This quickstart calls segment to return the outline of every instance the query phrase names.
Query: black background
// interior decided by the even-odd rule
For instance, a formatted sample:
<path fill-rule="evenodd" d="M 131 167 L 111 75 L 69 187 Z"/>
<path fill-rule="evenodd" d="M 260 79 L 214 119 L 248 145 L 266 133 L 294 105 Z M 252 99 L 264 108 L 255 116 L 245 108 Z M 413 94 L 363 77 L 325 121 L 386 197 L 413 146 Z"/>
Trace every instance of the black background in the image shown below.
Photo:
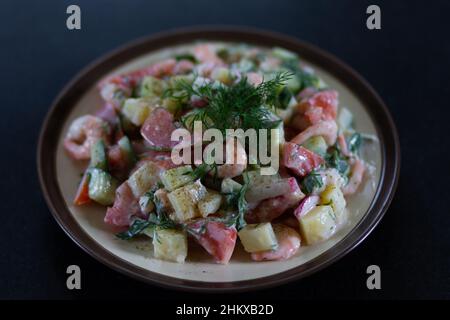
<path fill-rule="evenodd" d="M 449 158 L 449 62 L 450 52 L 449 29 L 450 1 L 373 1 L 382 8 L 382 30 L 370 31 L 365 27 L 366 9 L 372 1 L 250 1 L 176 0 L 154 1 L 104 1 L 56 1 L 0 1 L 0 108 L 1 152 L 0 179 L 1 183 L 0 220 L 0 298 L 52 298 L 56 299 L 87 298 L 148 298 L 200 302 L 226 298 L 262 301 L 328 298 L 333 299 L 450 298 L 450 261 Z M 37 179 L 35 156 L 38 133 L 43 119 L 52 100 L 73 75 L 92 60 L 127 41 L 162 30 L 198 24 L 216 24 L 247 25 L 286 33 L 310 42 L 336 55 L 360 72 L 381 95 L 389 107 L 398 127 L 402 150 L 402 165 L 399 185 L 394 201 L 381 223 L 363 243 L 342 260 L 306 279 L 276 288 L 247 294 L 228 296 L 201 296 L 161 289 L 137 282 L 107 268 L 83 252 L 66 236 L 53 219 L 43 199 Z M 79 4 L 82 12 L 82 30 L 69 32 L 66 27 L 66 7 L 70 4 Z M 66 290 L 66 266 L 76 264 L 82 268 L 82 291 Z M 372 264 L 380 265 L 382 272 L 382 290 L 369 291 L 366 287 L 366 267 Z"/>

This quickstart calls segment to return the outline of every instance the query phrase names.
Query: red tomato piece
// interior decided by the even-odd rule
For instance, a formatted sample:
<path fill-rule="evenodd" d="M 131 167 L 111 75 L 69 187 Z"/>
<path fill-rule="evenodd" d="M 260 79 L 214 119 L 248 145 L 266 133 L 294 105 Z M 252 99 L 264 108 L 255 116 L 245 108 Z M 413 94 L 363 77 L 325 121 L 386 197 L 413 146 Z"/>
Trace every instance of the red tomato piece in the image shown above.
<path fill-rule="evenodd" d="M 324 162 L 323 158 L 311 151 L 303 147 L 291 142 L 284 143 L 282 159 L 282 165 L 290 169 L 297 175 L 301 177 L 304 177 L 317 167 Z"/>
<path fill-rule="evenodd" d="M 333 90 L 323 90 L 315 93 L 309 96 L 306 96 L 297 107 L 300 117 L 297 121 L 297 127 L 302 130 L 321 121 L 334 120 L 337 115 L 338 99 L 338 95 L 337 91 Z"/>
<path fill-rule="evenodd" d="M 224 223 L 215 221 L 206 221 L 202 219 L 192 223 L 189 227 L 193 229 L 197 229 L 201 230 L 195 238 L 198 242 L 214 259 L 217 263 L 224 264 L 228 263 L 233 253 L 235 247 L 237 236 L 237 230 L 233 227 L 227 227 Z"/>
<path fill-rule="evenodd" d="M 89 197 L 89 187 L 88 189 L 89 183 L 89 175 L 86 171 L 83 176 L 79 186 L 73 203 L 76 205 L 82 205 L 91 202 L 91 200 Z"/>
<path fill-rule="evenodd" d="M 141 129 L 141 134 L 151 147 L 166 148 L 171 148 L 177 144 L 177 142 L 171 140 L 171 134 L 176 128 L 174 124 L 174 120 L 172 114 L 164 108 L 155 108 L 149 116 L 144 123 Z"/>
<path fill-rule="evenodd" d="M 138 201 L 134 196 L 130 187 L 126 181 L 120 185 L 116 191 L 116 195 L 115 200 L 113 206 L 108 208 L 104 219 L 105 223 L 114 226 L 122 227 L 130 225 L 132 216 L 139 215 L 140 213 L 140 207 Z"/>

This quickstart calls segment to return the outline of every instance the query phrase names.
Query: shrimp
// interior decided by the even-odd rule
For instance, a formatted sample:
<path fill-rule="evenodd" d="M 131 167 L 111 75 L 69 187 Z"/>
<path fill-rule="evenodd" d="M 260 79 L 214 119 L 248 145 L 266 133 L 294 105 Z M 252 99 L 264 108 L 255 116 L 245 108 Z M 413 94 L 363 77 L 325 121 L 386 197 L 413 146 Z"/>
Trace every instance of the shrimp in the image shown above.
<path fill-rule="evenodd" d="M 263 81 L 264 80 L 262 75 L 259 73 L 254 72 L 250 72 L 246 74 L 247 78 L 247 81 L 254 86 L 256 86 L 260 85 Z"/>
<path fill-rule="evenodd" d="M 185 74 L 191 71 L 194 67 L 194 63 L 188 60 L 182 60 L 178 62 L 177 62 L 173 69 L 173 73 L 176 74 Z"/>
<path fill-rule="evenodd" d="M 242 145 L 237 139 L 233 138 L 227 138 L 226 143 L 226 161 L 224 165 L 217 166 L 217 170 L 210 171 L 211 174 L 217 174 L 217 177 L 222 178 L 232 178 L 241 175 L 247 166 L 247 155 L 245 149 Z M 229 159 L 229 152 L 233 151 L 233 159 Z M 236 140 L 236 144 L 234 143 Z"/>
<path fill-rule="evenodd" d="M 64 147 L 71 157 L 77 160 L 86 160 L 90 159 L 90 153 L 91 147 L 97 140 L 102 139 L 108 143 L 110 130 L 109 124 L 100 118 L 92 115 L 86 115 L 78 118 L 73 121 L 64 140 Z"/>
<path fill-rule="evenodd" d="M 276 249 L 267 251 L 257 252 L 251 254 L 251 258 L 256 261 L 271 260 L 286 260 L 290 258 L 297 253 L 301 245 L 301 240 L 300 236 L 294 229 L 281 224 L 274 224 L 273 227 L 278 243 L 278 247 Z"/>
<path fill-rule="evenodd" d="M 285 212 L 289 209 L 297 205 L 305 196 L 301 190 L 295 178 L 291 177 L 289 180 L 290 191 L 285 194 L 275 197 L 264 200 L 260 202 L 255 206 L 251 203 L 248 205 L 253 208 L 246 213 L 246 221 L 249 223 L 256 223 L 269 222 L 281 216 Z"/>
<path fill-rule="evenodd" d="M 223 64 L 223 60 L 219 58 L 216 53 L 213 46 L 208 44 L 199 44 L 201 45 L 197 45 L 194 49 L 194 55 L 197 60 L 201 62 L 211 62 L 217 64 Z"/>
<path fill-rule="evenodd" d="M 350 178 L 347 184 L 342 189 L 344 195 L 349 195 L 354 194 L 357 190 L 362 181 L 364 174 L 366 168 L 365 167 L 364 162 L 359 159 L 355 159 L 353 165 L 352 164 L 351 174 Z"/>
<path fill-rule="evenodd" d="M 351 155 L 350 151 L 349 151 L 347 143 L 345 139 L 345 137 L 342 133 L 338 135 L 337 140 L 338 144 L 343 155 L 344 155 L 348 157 Z"/>
<path fill-rule="evenodd" d="M 337 136 L 337 131 L 338 129 L 335 120 L 328 120 L 326 121 L 322 121 L 318 123 L 307 128 L 307 129 L 300 133 L 291 140 L 292 143 L 301 144 L 310 138 L 314 136 L 323 136 L 323 137 L 328 145 L 332 145 L 336 142 Z"/>
<path fill-rule="evenodd" d="M 100 81 L 98 86 L 101 96 L 104 101 L 109 103 L 119 110 L 124 100 L 132 95 L 134 89 L 145 76 L 151 76 L 161 78 L 167 76 L 173 75 L 174 71 L 177 66 L 177 61 L 170 58 L 157 63 L 153 64 L 146 68 L 133 71 L 123 74 L 109 76 Z M 178 65 L 178 70 L 179 72 L 187 70 L 186 63 L 181 61 Z"/>

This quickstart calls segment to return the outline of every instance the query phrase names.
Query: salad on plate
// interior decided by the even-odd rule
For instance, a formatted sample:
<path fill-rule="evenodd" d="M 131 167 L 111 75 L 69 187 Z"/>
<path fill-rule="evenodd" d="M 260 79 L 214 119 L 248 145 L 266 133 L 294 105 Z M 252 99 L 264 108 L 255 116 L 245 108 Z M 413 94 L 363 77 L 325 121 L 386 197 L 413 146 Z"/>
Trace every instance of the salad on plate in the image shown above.
<path fill-rule="evenodd" d="M 190 244 L 196 241 L 217 263 L 228 264 L 239 240 L 253 261 L 285 260 L 299 253 L 300 246 L 311 246 L 327 240 L 346 224 L 351 214 L 347 209 L 348 196 L 359 191 L 368 167 L 359 154 L 364 139 L 354 128 L 353 116 L 349 109 L 339 106 L 339 94 L 317 76 L 312 68 L 303 64 L 296 54 L 282 48 L 261 48 L 244 44 L 219 44 L 203 42 L 194 45 L 189 49 L 135 71 L 107 76 L 97 84 L 103 103 L 95 112 L 76 118 L 70 125 L 63 143 L 68 156 L 87 165 L 73 202 L 77 206 L 96 204 L 106 207 L 104 221 L 119 240 L 127 241 L 146 236 L 152 242 L 154 258 L 181 263 L 188 258 Z M 198 128 L 217 137 L 221 135 L 223 139 L 198 139 Z M 263 147 L 271 149 L 263 154 L 258 150 Z"/>

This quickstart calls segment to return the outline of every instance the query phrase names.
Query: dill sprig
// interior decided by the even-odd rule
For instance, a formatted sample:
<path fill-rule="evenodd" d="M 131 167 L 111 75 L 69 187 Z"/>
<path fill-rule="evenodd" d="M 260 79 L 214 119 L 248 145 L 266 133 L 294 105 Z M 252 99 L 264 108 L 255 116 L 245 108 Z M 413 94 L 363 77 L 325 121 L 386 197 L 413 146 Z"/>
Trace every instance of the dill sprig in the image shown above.
<path fill-rule="evenodd" d="M 249 178 L 247 172 L 244 172 L 243 175 L 244 183 L 239 191 L 226 194 L 226 201 L 228 206 L 233 208 L 237 208 L 237 212 L 233 212 L 230 216 L 224 218 L 224 223 L 229 226 L 235 225 L 238 231 L 239 230 L 246 226 L 245 215 L 248 209 L 248 204 L 245 198 L 245 195 L 249 186 Z"/>
<path fill-rule="evenodd" d="M 227 129 L 268 129 L 276 127 L 280 122 L 273 112 L 279 89 L 293 74 L 289 72 L 283 72 L 277 74 L 273 79 L 263 82 L 256 87 L 247 82 L 247 78 L 243 77 L 236 83 L 230 86 L 218 85 L 215 83 L 205 83 L 198 87 L 184 80 L 180 80 L 177 84 L 178 90 L 182 90 L 184 93 L 183 97 L 190 97 L 195 96 L 206 100 L 208 104 L 206 107 L 194 110 L 193 121 L 201 121 L 206 128 L 215 128 L 221 130 L 224 134 Z"/>

